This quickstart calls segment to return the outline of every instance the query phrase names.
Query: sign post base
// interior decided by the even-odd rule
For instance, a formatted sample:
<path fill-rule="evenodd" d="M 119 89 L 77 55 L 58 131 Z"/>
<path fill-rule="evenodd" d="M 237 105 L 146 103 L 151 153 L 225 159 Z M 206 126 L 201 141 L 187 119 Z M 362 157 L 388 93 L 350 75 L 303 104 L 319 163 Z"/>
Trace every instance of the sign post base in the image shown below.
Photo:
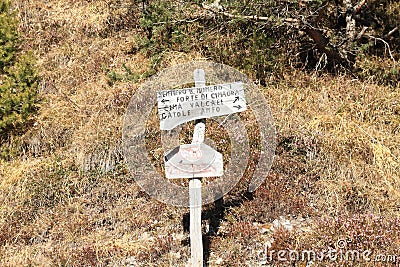
<path fill-rule="evenodd" d="M 190 210 L 190 238 L 191 262 L 191 266 L 196 267 L 203 267 L 203 246 L 202 242 L 201 219 L 202 198 L 201 195 L 201 180 L 197 178 L 194 178 L 189 181 L 189 188 Z"/>

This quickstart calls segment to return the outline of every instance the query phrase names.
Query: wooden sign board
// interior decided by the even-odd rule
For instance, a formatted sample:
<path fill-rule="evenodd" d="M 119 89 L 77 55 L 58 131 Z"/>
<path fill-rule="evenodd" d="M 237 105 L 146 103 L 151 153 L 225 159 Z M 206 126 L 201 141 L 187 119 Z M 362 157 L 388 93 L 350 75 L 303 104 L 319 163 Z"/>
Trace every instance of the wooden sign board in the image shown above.
<path fill-rule="evenodd" d="M 221 84 L 216 85 L 181 89 L 171 90 L 165 90 L 157 92 L 158 109 L 160 121 L 160 130 L 169 130 L 181 124 L 192 120 L 211 117 L 231 114 L 244 111 L 247 109 L 243 86 L 243 82 L 237 82 L 233 83 Z"/>

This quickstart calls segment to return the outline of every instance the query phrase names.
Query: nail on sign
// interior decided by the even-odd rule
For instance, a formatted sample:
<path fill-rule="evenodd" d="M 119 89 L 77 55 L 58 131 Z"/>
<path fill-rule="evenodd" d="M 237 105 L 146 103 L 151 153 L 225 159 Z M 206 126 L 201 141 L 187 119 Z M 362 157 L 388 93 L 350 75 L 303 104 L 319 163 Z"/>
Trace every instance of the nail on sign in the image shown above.
<path fill-rule="evenodd" d="M 183 123 L 196 119 L 207 118 L 235 113 L 244 111 L 247 109 L 243 86 L 243 82 L 234 82 L 236 83 L 221 84 L 209 86 L 188 88 L 173 90 L 165 90 L 157 92 L 158 109 L 160 121 L 160 130 L 169 130 Z"/>

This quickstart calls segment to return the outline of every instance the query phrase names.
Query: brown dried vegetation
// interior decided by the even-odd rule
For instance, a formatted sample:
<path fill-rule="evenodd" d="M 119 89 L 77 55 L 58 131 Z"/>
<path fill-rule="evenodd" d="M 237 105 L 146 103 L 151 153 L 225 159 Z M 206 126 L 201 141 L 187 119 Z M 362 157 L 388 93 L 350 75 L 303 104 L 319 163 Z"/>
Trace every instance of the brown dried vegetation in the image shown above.
<path fill-rule="evenodd" d="M 149 198 L 135 183 L 127 171 L 121 150 L 121 128 L 126 106 L 140 84 L 155 68 L 153 58 L 137 48 L 137 38 L 144 34 L 139 29 L 140 10 L 133 1 L 30 1 L 16 0 L 13 5 L 19 15 L 21 32 L 25 38 L 24 48 L 32 50 L 37 57 L 41 76 L 40 93 L 45 100 L 41 105 L 35 124 L 21 139 L 19 156 L 7 161 L 0 161 L 0 266 L 185 266 L 189 258 L 188 234 L 185 230 L 184 216 L 189 210 L 170 207 Z M 315 74 L 289 68 L 279 74 L 267 73 L 265 86 L 260 88 L 272 109 L 278 136 L 278 144 L 274 164 L 263 185 L 250 197 L 241 192 L 226 196 L 221 208 L 217 204 L 204 207 L 204 212 L 220 218 L 216 234 L 205 234 L 206 257 L 210 266 L 239 266 L 260 264 L 259 251 L 265 249 L 264 244 L 273 237 L 272 249 L 313 249 L 319 251 L 333 247 L 340 238 L 351 240 L 348 248 L 400 256 L 399 216 L 400 212 L 400 88 L 355 79 L 344 75 Z M 280 216 L 293 219 L 300 218 L 309 221 L 310 231 L 279 229 L 269 233 L 260 232 L 260 225 L 267 227 Z M 201 51 L 178 51 L 167 49 L 158 63 L 160 68 L 204 57 Z M 379 266 L 372 262 L 328 262 L 315 262 L 313 266 Z M 356 64 L 373 64 L 388 66 L 376 59 L 366 59 Z M 305 266 L 303 261 L 292 261 L 290 266 Z M 274 259 L 268 264 L 288 266 Z M 155 133 L 147 138 L 158 139 Z M 204 226 L 211 223 L 204 218 Z"/>

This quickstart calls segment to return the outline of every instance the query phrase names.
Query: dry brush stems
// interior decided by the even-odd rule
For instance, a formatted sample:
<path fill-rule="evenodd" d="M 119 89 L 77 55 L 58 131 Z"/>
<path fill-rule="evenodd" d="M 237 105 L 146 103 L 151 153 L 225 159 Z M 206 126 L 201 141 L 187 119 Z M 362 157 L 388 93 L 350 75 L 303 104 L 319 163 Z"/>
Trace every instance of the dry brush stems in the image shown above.
<path fill-rule="evenodd" d="M 325 36 L 323 29 L 312 26 L 302 15 L 297 18 L 282 18 L 281 21 L 288 25 L 297 28 L 300 32 L 302 27 L 308 35 L 314 42 L 319 52 L 326 55 L 331 60 L 342 65 L 343 67 L 351 68 L 353 61 L 345 55 L 351 54 L 350 52 L 343 49 L 339 51 L 338 47 L 342 47 L 345 43 L 348 48 L 352 42 L 359 40 L 363 35 L 373 40 L 374 42 L 379 41 L 383 42 L 389 54 L 395 65 L 397 64 L 389 45 L 389 43 L 383 39 L 392 35 L 399 30 L 398 26 L 393 29 L 381 38 L 370 35 L 365 33 L 368 27 L 363 27 L 359 34 L 356 35 L 356 22 L 355 15 L 359 13 L 366 5 L 368 1 L 367 0 L 363 0 L 353 6 L 351 0 L 347 0 L 343 3 L 346 5 L 346 37 L 338 46 L 331 43 L 329 38 Z M 232 14 L 224 10 L 222 6 L 213 4 L 209 5 L 203 3 L 203 8 L 215 14 L 218 14 L 231 19 L 237 19 L 261 21 L 265 21 L 271 23 L 271 18 L 266 16 Z"/>

